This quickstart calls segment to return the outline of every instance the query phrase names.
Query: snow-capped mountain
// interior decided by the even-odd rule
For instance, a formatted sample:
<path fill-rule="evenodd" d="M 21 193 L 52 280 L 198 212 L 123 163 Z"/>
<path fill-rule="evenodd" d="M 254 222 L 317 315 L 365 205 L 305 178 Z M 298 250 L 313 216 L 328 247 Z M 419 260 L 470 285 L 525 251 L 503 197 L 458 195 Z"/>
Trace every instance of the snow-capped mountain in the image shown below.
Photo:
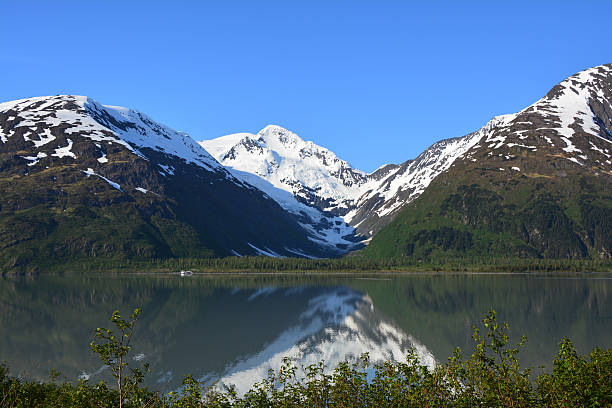
<path fill-rule="evenodd" d="M 370 191 L 361 196 L 352 212 L 346 215 L 349 223 L 362 231 L 370 229 L 375 232 L 387 223 L 399 210 L 422 194 L 434 178 L 451 167 L 456 160 L 468 160 L 476 166 L 491 162 L 492 158 L 497 158 L 502 162 L 494 167 L 500 171 L 529 171 L 538 160 L 535 154 L 538 150 L 550 156 L 563 157 L 586 168 L 597 168 L 600 173 L 611 172 L 612 138 L 612 65 L 608 64 L 585 70 L 570 77 L 553 88 L 546 96 L 518 113 L 498 116 L 492 119 L 479 130 L 464 137 L 444 140 L 436 143 L 412 161 L 404 163 L 394 170 Z"/>
<path fill-rule="evenodd" d="M 86 97 L 65 95 L 24 99 L 0 104 L 0 187 L 4 193 L 0 206 L 0 223 L 4 229 L 0 237 L 0 261 L 9 266 L 27 264 L 27 259 L 43 260 L 76 255 L 84 256 L 153 257 L 263 254 L 273 256 L 334 256 L 358 248 L 425 192 L 441 174 L 453 173 L 452 185 L 468 173 L 472 181 L 486 176 L 489 183 L 524 185 L 528 180 L 555 181 L 581 176 L 598 177 L 596 185 L 612 176 L 612 64 L 584 70 L 555 86 L 545 97 L 516 114 L 495 117 L 479 130 L 462 137 L 439 141 L 413 160 L 398 164 L 387 164 L 369 174 L 356 169 L 330 151 L 278 126 L 268 126 L 256 134 L 240 133 L 197 143 L 187 135 L 173 130 L 134 110 L 102 105 Z M 578 257 L 592 246 L 605 255 L 612 251 L 612 244 L 603 243 L 608 232 L 594 233 L 606 222 L 566 221 L 573 224 L 585 223 L 567 253 Z M 522 226 L 522 230 L 535 242 L 539 233 Z M 606 209 L 593 210 L 599 219 Z"/>
<path fill-rule="evenodd" d="M 92 99 L 84 96 L 58 95 L 59 96 L 39 97 L 0 103 L 0 111 L 4 114 L 5 118 L 2 124 L 3 131 L 0 135 L 0 141 L 5 145 L 16 138 L 23 139 L 22 147 L 32 148 L 36 152 L 36 156 L 25 156 L 29 167 L 40 166 L 41 159 L 53 157 L 78 159 L 76 152 L 85 157 L 85 152 L 73 151 L 74 143 L 70 136 L 92 140 L 100 164 L 108 163 L 105 151 L 108 146 L 124 148 L 141 158 L 148 159 L 144 150 L 150 149 L 176 156 L 209 170 L 224 173 L 226 177 L 231 177 L 220 164 L 185 133 L 175 131 L 154 121 L 147 116 L 137 111 L 121 107 L 103 106 Z M 66 137 L 67 145 L 60 147 L 57 132 L 61 129 Z M 241 184 L 237 179 L 232 181 Z"/>
<path fill-rule="evenodd" d="M 454 161 L 415 202 L 375 237 L 367 249 L 377 256 L 406 256 L 422 258 L 430 256 L 452 256 L 468 252 L 473 256 L 507 256 L 561 258 L 599 258 L 608 259 L 612 257 L 612 140 L 612 63 L 580 71 L 556 85 L 542 98 L 520 112 L 496 118 L 485 127 L 467 150 Z"/>
<path fill-rule="evenodd" d="M 416 158 L 396 166 L 383 177 L 370 184 L 371 189 L 364 192 L 356 203 L 355 207 L 346 217 L 350 224 L 370 236 L 374 234 L 392 220 L 399 210 L 422 194 L 432 181 L 440 174 L 450 168 L 454 161 L 461 157 L 481 139 L 506 120 L 507 116 L 500 116 L 494 118 L 479 130 L 462 137 L 447 139 L 435 143 Z"/>
<path fill-rule="evenodd" d="M 247 133 L 240 133 L 200 142 L 203 147 L 224 165 L 238 170 L 254 174 L 269 181 L 274 186 L 290 192 L 301 202 L 338 215 L 345 215 L 354 204 L 359 187 L 369 180 L 364 172 L 354 169 L 345 161 L 338 158 L 334 153 L 311 142 L 302 140 L 299 136 L 279 126 L 269 125 L 255 135 Z"/>
<path fill-rule="evenodd" d="M 64 253 L 84 256 L 145 257 L 265 254 L 276 256 L 329 256 L 344 251 L 302 226 L 267 195 L 230 173 L 188 135 L 171 129 L 134 110 L 104 105 L 84 96 L 62 95 L 24 99 L 0 104 L 0 180 L 3 196 L 0 206 L 0 222 L 5 228 L 0 245 L 6 265 L 19 265 L 22 259 L 51 259 Z"/>
<path fill-rule="evenodd" d="M 269 125 L 257 134 L 241 133 L 198 142 L 208 151 L 232 171 L 235 176 L 259 188 L 275 200 L 285 209 L 298 217 L 302 225 L 309 229 L 323 242 L 331 242 L 339 247 L 347 250 L 355 248 L 360 239 L 355 236 L 355 230 L 344 222 L 343 216 L 354 207 L 354 201 L 359 196 L 360 187 L 368 182 L 368 176 L 337 157 L 334 153 L 311 142 L 303 140 L 295 134 L 278 126 Z"/>
<path fill-rule="evenodd" d="M 219 162 L 238 172 L 237 178 L 248 178 L 253 185 L 263 184 L 291 193 L 297 200 L 326 214 L 338 216 L 359 235 L 366 238 L 372 236 L 389 222 L 405 206 L 421 195 L 436 177 L 450 168 L 457 159 L 464 158 L 469 150 L 471 160 L 475 160 L 474 152 L 485 149 L 487 156 L 494 155 L 496 150 L 504 146 L 514 150 L 529 149 L 533 152 L 543 144 L 557 147 L 558 152 L 576 163 L 585 163 L 584 148 L 599 153 L 594 163 L 605 165 L 610 159 L 605 140 L 612 138 L 610 105 L 609 64 L 584 71 L 569 78 L 558 85 L 544 98 L 517 114 L 496 116 L 477 131 L 462 137 L 443 140 L 434 144 L 415 159 L 398 165 L 388 164 L 369 174 L 353 168 L 330 151 L 309 141 L 305 141 L 295 134 L 278 126 L 268 126 L 256 134 L 242 133 L 200 142 Z M 598 137 L 593 140 L 584 140 L 577 145 L 570 140 L 577 133 L 587 133 Z M 288 203 L 278 200 L 284 208 L 297 213 Z"/>
<path fill-rule="evenodd" d="M 505 161 L 512 160 L 519 164 L 522 156 L 529 160 L 539 152 L 551 156 L 561 157 L 588 170 L 598 169 L 597 171 L 606 172 L 611 170 L 612 144 L 612 64 L 607 64 L 582 71 L 568 78 L 557 85 L 544 97 L 518 113 L 507 116 L 502 126 L 498 126 L 484 138 L 469 156 L 469 160 L 477 160 L 477 155 L 484 153 L 488 156 L 501 158 Z"/>
<path fill-rule="evenodd" d="M 220 162 L 232 170 L 234 175 L 260 187 L 276 200 L 275 195 L 268 190 L 272 187 L 291 193 L 298 202 L 319 210 L 318 220 L 331 217 L 330 222 L 336 224 L 341 221 L 345 231 L 351 231 L 345 225 L 352 227 L 361 238 L 370 237 L 387 223 L 401 207 L 416 198 L 439 173 L 448 169 L 455 159 L 463 154 L 501 119 L 494 119 L 484 128 L 465 137 L 444 140 L 435 144 L 414 160 L 409 160 L 399 165 L 387 164 L 369 174 L 353 168 L 330 151 L 309 141 L 305 141 L 295 134 L 278 126 L 268 126 L 257 134 L 241 133 L 199 142 Z M 286 209 L 295 213 L 306 211 L 303 206 L 298 208 L 295 203 L 289 203 L 283 194 L 276 194 L 285 198 L 277 201 Z"/>

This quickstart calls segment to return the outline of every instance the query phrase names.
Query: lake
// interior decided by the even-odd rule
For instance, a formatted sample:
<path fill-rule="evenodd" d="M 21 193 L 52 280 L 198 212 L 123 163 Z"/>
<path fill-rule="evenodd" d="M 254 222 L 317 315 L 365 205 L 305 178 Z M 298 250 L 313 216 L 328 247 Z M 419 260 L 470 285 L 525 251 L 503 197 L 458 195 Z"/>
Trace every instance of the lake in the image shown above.
<path fill-rule="evenodd" d="M 176 390 L 185 374 L 211 382 L 219 379 L 243 391 L 265 376 L 270 368 L 277 368 L 285 355 L 297 363 L 306 365 L 323 359 L 331 366 L 342 360 L 356 358 L 367 351 L 373 361 L 403 360 L 408 349 L 414 348 L 423 363 L 429 365 L 446 360 L 458 345 L 468 354 L 472 347 L 472 328 L 492 306 L 497 312 L 499 321 L 508 322 L 514 343 L 526 334 L 528 342 L 520 355 L 524 366 L 551 366 L 562 336 L 569 336 L 580 353 L 586 353 L 596 346 L 612 348 L 612 275 L 604 274 L 511 275 L 507 274 L 420 274 L 388 275 L 374 274 L 357 276 L 295 275 L 196 275 L 185 277 L 174 275 L 114 275 L 110 276 L 56 275 L 0 279 L 0 361 L 6 361 L 12 374 L 46 380 L 51 368 L 59 370 L 66 379 L 88 378 L 92 381 L 109 380 L 109 372 L 89 349 L 95 327 L 112 327 L 108 317 L 116 309 L 126 316 L 136 307 L 143 307 L 142 315 L 137 323 L 130 363 L 136 366 L 149 361 L 151 368 L 146 384 L 162 391 Z"/>

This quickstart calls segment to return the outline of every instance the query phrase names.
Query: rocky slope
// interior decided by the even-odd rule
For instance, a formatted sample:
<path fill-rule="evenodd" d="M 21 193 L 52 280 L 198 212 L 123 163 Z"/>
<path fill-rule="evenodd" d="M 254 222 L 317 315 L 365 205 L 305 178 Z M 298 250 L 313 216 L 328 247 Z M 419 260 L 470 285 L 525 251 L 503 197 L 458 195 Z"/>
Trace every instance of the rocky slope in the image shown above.
<path fill-rule="evenodd" d="M 373 173 L 371 177 L 372 180 L 356 202 L 353 209 L 346 217 L 350 224 L 371 237 L 392 220 L 400 209 L 418 197 L 438 175 L 447 170 L 457 158 L 461 156 L 492 128 L 499 124 L 503 119 L 495 118 L 480 130 L 462 137 L 443 140 L 432 145 L 415 159 L 407 161 L 397 166 L 386 166 L 388 173 L 381 177 L 376 177 L 378 171 Z"/>
<path fill-rule="evenodd" d="M 308 213 L 313 220 L 312 224 L 324 224 L 326 219 L 329 225 L 336 225 L 337 232 L 327 229 L 327 237 L 338 236 L 350 241 L 369 238 L 390 221 L 401 207 L 418 197 L 437 175 L 449 168 L 455 159 L 467 151 L 484 133 L 499 121 L 495 120 L 480 131 L 461 138 L 448 139 L 436 143 L 414 160 L 408 160 L 400 165 L 388 164 L 369 174 L 356 169 L 330 151 L 309 141 L 305 141 L 295 134 L 278 126 L 269 125 L 257 134 L 241 133 L 198 142 L 221 163 L 233 171 L 234 175 L 260 188 L 274 198 L 286 209 L 295 214 Z M 294 198 L 293 202 L 284 192 L 289 192 Z M 354 237 L 348 235 L 352 230 Z"/>
<path fill-rule="evenodd" d="M 278 126 L 269 125 L 256 135 L 245 133 L 230 135 L 211 140 L 198 142 L 231 171 L 234 176 L 259 188 L 275 200 L 286 210 L 300 219 L 300 223 L 307 228 L 323 242 L 331 242 L 348 250 L 358 247 L 358 243 L 361 239 L 349 225 L 344 221 L 344 217 L 354 206 L 355 197 L 360 187 L 368 182 L 368 176 L 337 157 L 334 153 L 311 142 L 306 142 L 293 133 Z"/>
<path fill-rule="evenodd" d="M 274 201 L 258 189 L 233 176 L 211 156 L 186 134 L 174 131 L 133 110 L 102 105 L 91 99 L 79 96 L 54 96 L 27 99 L 0 104 L 0 262 L 0 266 L 9 267 L 55 259 L 101 258 L 159 258 L 181 256 L 218 256 L 236 254 L 252 254 L 329 256 L 343 251 L 333 245 L 323 244 Z"/>
<path fill-rule="evenodd" d="M 422 193 L 418 199 L 404 208 L 396 218 L 374 238 L 365 252 L 371 256 L 405 256 L 418 258 L 458 256 L 523 256 L 557 258 L 612 258 L 612 65 L 608 64 L 585 70 L 570 77 L 554 87 L 541 99 L 518 113 L 501 117 L 481 137 Z"/>
<path fill-rule="evenodd" d="M 103 105 L 85 97 L 65 96 L 33 98 L 0 104 L 0 187 L 4 195 L 0 201 L 0 265 L 8 267 L 52 259 L 189 257 L 258 254 L 273 256 L 333 256 L 359 248 L 365 240 L 377 235 L 365 252 L 370 256 L 403 256 L 423 258 L 438 256 L 524 256 L 566 258 L 610 258 L 612 253 L 612 86 L 612 65 L 603 65 L 578 73 L 554 87 L 545 97 L 518 113 L 495 117 L 477 132 L 436 143 L 412 161 L 386 165 L 369 174 L 355 169 L 330 151 L 277 126 L 268 126 L 257 134 L 237 134 L 195 143 L 188 135 L 174 131 L 133 110 Z"/>
<path fill-rule="evenodd" d="M 292 193 L 299 200 L 311 206 L 315 206 L 338 215 L 344 215 L 352 205 L 357 188 L 368 181 L 366 174 L 351 167 L 347 162 L 340 159 L 332 152 L 311 142 L 302 140 L 299 136 L 278 126 L 269 125 L 256 135 L 245 133 L 230 135 L 199 143 L 224 165 L 255 174 Z"/>

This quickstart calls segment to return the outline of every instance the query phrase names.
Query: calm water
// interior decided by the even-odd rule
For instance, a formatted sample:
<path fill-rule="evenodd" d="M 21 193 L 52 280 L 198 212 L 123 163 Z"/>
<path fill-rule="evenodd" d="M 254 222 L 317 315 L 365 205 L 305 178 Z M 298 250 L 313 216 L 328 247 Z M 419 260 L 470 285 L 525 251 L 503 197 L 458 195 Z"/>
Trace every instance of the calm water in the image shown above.
<path fill-rule="evenodd" d="M 88 376 L 93 382 L 108 378 L 108 372 L 88 349 L 94 327 L 110 327 L 109 316 L 116 308 L 126 315 L 136 307 L 143 307 L 143 315 L 137 324 L 132 363 L 136 365 L 146 361 L 152 365 L 147 384 L 161 390 L 175 389 L 185 374 L 192 374 L 198 378 L 236 384 L 241 391 L 267 374 L 268 368 L 277 368 L 284 355 L 303 365 L 323 359 L 331 364 L 369 352 L 373 360 L 391 359 L 402 360 L 409 348 L 414 347 L 425 365 L 446 360 L 456 346 L 470 351 L 472 327 L 491 306 L 497 310 L 499 319 L 508 322 L 515 340 L 525 333 L 529 342 L 521 354 L 523 364 L 550 367 L 561 337 L 569 336 L 582 354 L 597 346 L 612 348 L 612 280 L 609 275 L 528 276 L 492 275 L 418 275 L 367 278 L 277 277 L 161 276 L 128 275 L 116 277 L 66 276 L 43 276 L 33 279 L 0 279 L 0 361 L 7 361 L 12 373 L 40 379 L 46 379 L 51 368 L 57 369 L 69 380 Z"/>

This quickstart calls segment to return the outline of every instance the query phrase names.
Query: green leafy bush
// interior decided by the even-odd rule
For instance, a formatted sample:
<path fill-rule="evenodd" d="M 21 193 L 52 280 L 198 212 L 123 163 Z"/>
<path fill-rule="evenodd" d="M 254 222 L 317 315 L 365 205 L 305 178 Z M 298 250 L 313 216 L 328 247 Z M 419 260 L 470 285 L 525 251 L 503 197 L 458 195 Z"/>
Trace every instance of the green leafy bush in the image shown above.
<path fill-rule="evenodd" d="M 439 363 L 432 370 L 422 365 L 414 351 L 409 352 L 405 362 L 372 364 L 367 354 L 355 363 L 342 362 L 329 373 L 324 362 L 299 368 L 286 358 L 278 371 L 270 370 L 266 379 L 254 385 L 246 394 L 239 396 L 233 388 L 217 386 L 207 387 L 189 375 L 185 377 L 182 388 L 167 395 L 152 392 L 141 386 L 143 373 L 134 369 L 128 377 L 123 371 L 126 366 L 123 359 L 130 350 L 129 343 L 139 310 L 138 308 L 129 320 L 124 320 L 116 311 L 111 319 L 118 333 L 105 329 L 97 329 L 96 334 L 101 343 L 93 343 L 92 348 L 112 368 L 118 383 L 118 389 L 109 388 L 105 383 L 93 384 L 80 380 L 77 384 L 53 382 L 39 383 L 11 377 L 6 366 L 0 366 L 0 407 L 150 407 L 154 408 L 255 407 L 554 407 L 597 407 L 612 406 L 612 350 L 594 349 L 588 357 L 578 355 L 570 339 L 563 339 L 550 374 L 542 374 L 533 382 L 530 369 L 521 369 L 517 355 L 527 340 L 523 337 L 517 345 L 509 346 L 508 326 L 497 322 L 493 309 L 482 318 L 482 329 L 474 328 L 473 337 L 475 344 L 471 356 L 464 358 L 461 350 L 457 348 L 446 363 Z"/>

